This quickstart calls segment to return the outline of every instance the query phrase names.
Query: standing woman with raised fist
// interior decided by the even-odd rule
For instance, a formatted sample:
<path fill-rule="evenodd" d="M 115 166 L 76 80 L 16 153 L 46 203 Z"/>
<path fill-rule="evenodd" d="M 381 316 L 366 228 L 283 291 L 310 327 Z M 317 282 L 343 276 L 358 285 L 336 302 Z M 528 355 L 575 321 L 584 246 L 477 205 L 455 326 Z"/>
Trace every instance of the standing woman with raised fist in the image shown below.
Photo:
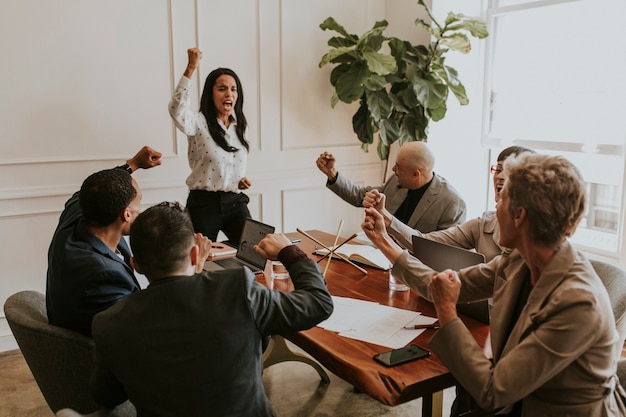
<path fill-rule="evenodd" d="M 192 220 L 195 231 L 203 234 L 214 242 L 220 230 L 227 236 L 229 243 L 237 246 L 245 218 L 251 217 L 247 205 L 249 197 L 241 191 L 248 189 L 252 185 L 245 176 L 249 144 L 246 139 L 247 123 L 243 110 L 243 92 L 240 80 L 233 70 L 218 67 L 207 76 L 202 94 L 199 112 L 190 107 L 189 92 L 193 83 L 191 78 L 202 57 L 202 52 L 197 48 L 189 48 L 188 53 L 188 64 L 184 73 L 176 88 L 169 104 L 169 112 L 176 125 L 188 138 L 188 158 L 191 172 L 186 181 L 190 190 L 187 202 L 187 209 Z"/>

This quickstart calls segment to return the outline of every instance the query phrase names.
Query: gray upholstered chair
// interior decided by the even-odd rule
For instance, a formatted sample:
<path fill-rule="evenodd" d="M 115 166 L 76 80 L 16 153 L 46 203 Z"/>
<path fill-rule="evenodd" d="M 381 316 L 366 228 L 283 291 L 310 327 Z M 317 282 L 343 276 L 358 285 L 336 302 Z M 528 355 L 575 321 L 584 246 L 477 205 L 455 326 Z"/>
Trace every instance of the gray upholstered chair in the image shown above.
<path fill-rule="evenodd" d="M 623 343 L 626 338 L 626 270 L 611 264 L 602 261 L 594 260 L 590 260 L 594 269 L 603 282 L 608 292 L 617 327 L 618 332 Z"/>
<path fill-rule="evenodd" d="M 23 291 L 12 295 L 5 301 L 4 308 L 7 321 L 27 363 L 44 397 L 53 413 L 65 408 L 70 408 L 81 413 L 93 413 L 99 410 L 89 391 L 89 382 L 93 367 L 93 340 L 85 335 L 49 324 L 47 317 L 45 295 L 35 291 Z M 135 416 L 136 412 L 131 403 L 127 402 L 118 407 L 119 416 Z"/>
<path fill-rule="evenodd" d="M 65 408 L 60 410 L 56 412 L 55 416 L 58 417 L 129 417 L 133 416 L 134 417 L 136 413 L 129 414 L 126 403 L 122 405 L 110 410 L 99 410 L 95 412 L 87 414 L 83 414 L 69 408 Z"/>
<path fill-rule="evenodd" d="M 625 390 L 626 388 L 626 359 L 622 359 L 618 361 L 617 371 L 617 375 L 620 381 L 620 383 Z"/>
<path fill-rule="evenodd" d="M 608 292 L 616 323 L 616 325 L 622 344 L 626 338 L 626 270 L 608 263 L 596 260 L 590 260 L 594 269 L 603 282 Z M 618 363 L 617 372 L 621 385 L 626 389 L 626 359 L 621 359 Z"/>

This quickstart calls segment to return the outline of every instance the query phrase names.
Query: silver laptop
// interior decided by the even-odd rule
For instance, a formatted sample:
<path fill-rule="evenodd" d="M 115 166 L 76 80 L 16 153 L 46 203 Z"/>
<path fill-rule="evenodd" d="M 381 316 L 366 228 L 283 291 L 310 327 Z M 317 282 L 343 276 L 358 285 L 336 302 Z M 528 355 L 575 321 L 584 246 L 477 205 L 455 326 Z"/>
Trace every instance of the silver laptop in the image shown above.
<path fill-rule="evenodd" d="M 254 251 L 253 247 L 261 241 L 266 234 L 274 233 L 275 229 L 274 227 L 252 219 L 246 218 L 235 257 L 209 261 L 205 262 L 204 267 L 204 271 L 214 271 L 239 267 L 243 265 L 251 269 L 253 273 L 258 274 L 264 271 L 267 259 L 261 255 Z"/>
<path fill-rule="evenodd" d="M 481 263 L 485 263 L 485 256 L 479 253 L 461 248 L 417 236 L 413 236 L 413 255 L 426 265 L 437 271 L 442 271 L 446 269 L 458 270 Z M 467 303 L 461 303 L 456 306 L 458 312 L 484 323 L 489 323 L 489 308 L 487 299 L 475 302 Z"/>

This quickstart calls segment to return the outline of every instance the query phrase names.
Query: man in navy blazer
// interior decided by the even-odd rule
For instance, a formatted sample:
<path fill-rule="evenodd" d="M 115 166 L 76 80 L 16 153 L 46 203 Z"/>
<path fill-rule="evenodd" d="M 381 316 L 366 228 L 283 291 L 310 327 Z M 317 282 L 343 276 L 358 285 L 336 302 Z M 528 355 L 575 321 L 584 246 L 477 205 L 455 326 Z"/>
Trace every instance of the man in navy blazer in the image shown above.
<path fill-rule="evenodd" d="M 46 289 L 46 299 L 48 319 L 51 324 L 70 329 L 90 336 L 93 316 L 140 288 L 130 265 L 130 251 L 123 237 L 129 233 L 130 226 L 141 210 L 141 193 L 137 184 L 130 174 L 138 168 L 147 169 L 161 164 L 161 154 L 146 145 L 124 165 L 92 174 L 83 183 L 80 190 L 67 201 L 51 243 L 48 254 L 48 265 Z"/>
<path fill-rule="evenodd" d="M 102 405 L 111 407 L 129 399 L 136 407 L 138 417 L 182 416 L 189 417 L 222 416 L 274 416 L 273 410 L 266 396 L 262 381 L 262 338 L 267 335 L 293 332 L 310 328 L 331 315 L 333 304 L 318 265 L 282 234 L 268 234 L 254 249 L 267 258 L 280 260 L 287 268 L 295 289 L 291 292 L 272 290 L 259 283 L 249 268 L 245 267 L 193 274 L 206 258 L 198 254 L 201 250 L 194 240 L 193 226 L 187 214 L 178 205 L 163 203 L 143 211 L 131 227 L 130 241 L 133 252 L 132 264 L 138 272 L 145 274 L 150 283 L 146 289 L 135 293 L 94 317 L 93 334 L 95 345 L 95 365 L 91 383 L 93 397 Z"/>

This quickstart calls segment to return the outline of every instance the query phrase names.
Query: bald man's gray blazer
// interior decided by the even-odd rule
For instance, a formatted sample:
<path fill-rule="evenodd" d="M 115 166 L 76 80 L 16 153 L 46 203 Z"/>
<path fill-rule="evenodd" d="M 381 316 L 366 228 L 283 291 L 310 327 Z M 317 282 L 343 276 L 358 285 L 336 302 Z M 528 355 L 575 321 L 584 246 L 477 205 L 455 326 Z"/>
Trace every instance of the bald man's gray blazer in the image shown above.
<path fill-rule="evenodd" d="M 466 204 L 459 193 L 446 179 L 434 173 L 432 182 L 415 208 L 407 224 L 411 227 L 425 233 L 449 228 L 465 221 Z M 392 175 L 385 184 L 378 186 L 360 186 L 355 184 L 347 178 L 338 173 L 334 183 L 327 182 L 327 187 L 345 201 L 354 206 L 361 207 L 365 194 L 372 189 L 377 189 L 386 196 L 386 207 L 392 214 L 396 212 L 407 196 L 409 190 L 399 187 L 396 174 Z"/>

